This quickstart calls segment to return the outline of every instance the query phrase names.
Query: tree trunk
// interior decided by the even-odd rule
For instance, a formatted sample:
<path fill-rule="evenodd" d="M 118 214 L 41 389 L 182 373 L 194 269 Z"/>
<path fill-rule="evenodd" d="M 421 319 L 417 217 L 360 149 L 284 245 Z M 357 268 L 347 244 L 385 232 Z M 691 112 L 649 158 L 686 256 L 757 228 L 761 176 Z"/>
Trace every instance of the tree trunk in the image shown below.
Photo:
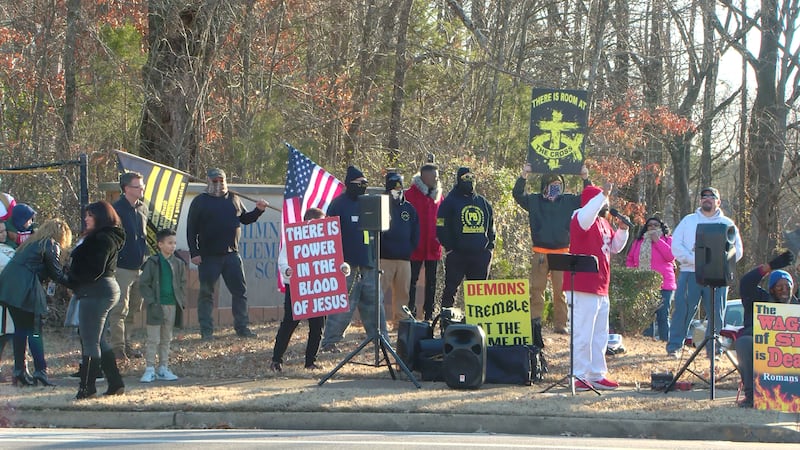
<path fill-rule="evenodd" d="M 401 153 L 400 148 L 399 135 L 402 128 L 402 114 L 405 96 L 405 76 L 408 69 L 408 61 L 406 52 L 407 48 L 407 37 L 410 15 L 413 4 L 413 0 L 403 0 L 398 16 L 396 52 L 396 57 L 393 88 L 389 127 L 388 151 L 388 155 L 387 159 L 389 167 L 397 167 Z"/>

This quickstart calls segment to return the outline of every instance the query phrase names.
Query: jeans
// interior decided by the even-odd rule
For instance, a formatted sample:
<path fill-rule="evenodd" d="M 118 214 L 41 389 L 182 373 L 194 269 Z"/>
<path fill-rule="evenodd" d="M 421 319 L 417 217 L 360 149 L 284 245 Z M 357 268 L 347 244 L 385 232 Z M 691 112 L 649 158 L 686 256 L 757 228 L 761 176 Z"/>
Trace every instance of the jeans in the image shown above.
<path fill-rule="evenodd" d="M 214 331 L 213 316 L 213 296 L 214 286 L 221 275 L 232 296 L 232 312 L 234 320 L 234 328 L 237 333 L 245 332 L 249 325 L 249 317 L 247 301 L 245 276 L 241 257 L 236 251 L 225 255 L 215 256 L 202 256 L 202 261 L 198 267 L 198 275 L 200 283 L 200 288 L 198 296 L 198 319 L 202 336 L 212 336 Z"/>
<path fill-rule="evenodd" d="M 745 399 L 752 400 L 753 396 L 754 383 L 753 370 L 753 342 L 752 328 L 748 331 L 744 330 L 735 341 L 736 356 L 737 354 L 738 367 L 741 377 Z"/>
<path fill-rule="evenodd" d="M 667 353 L 680 350 L 689 331 L 691 322 L 695 315 L 701 298 L 703 307 L 707 315 L 711 312 L 710 308 L 711 288 L 707 286 L 700 286 L 696 280 L 695 272 L 683 272 L 679 273 L 675 298 L 673 315 L 669 329 L 669 339 L 666 347 Z M 720 331 L 723 325 L 728 287 L 715 287 L 714 305 L 716 334 Z M 709 323 L 706 330 L 706 337 L 711 336 L 714 331 Z M 708 341 L 706 348 L 707 354 L 710 356 L 712 342 Z"/>
<path fill-rule="evenodd" d="M 101 358 L 101 353 L 105 353 L 112 349 L 110 345 L 105 338 L 106 321 L 109 312 L 119 299 L 120 291 L 116 280 L 112 277 L 106 277 L 77 288 L 76 295 L 80 302 L 79 311 L 79 331 L 82 349 L 82 356 L 97 358 Z"/>
<path fill-rule="evenodd" d="M 41 326 L 37 327 L 34 326 L 35 316 L 33 312 L 25 311 L 15 307 L 8 307 L 9 311 L 13 319 L 15 327 L 13 338 L 14 368 L 15 374 L 23 372 L 26 368 L 26 349 L 29 347 L 36 371 L 45 371 L 47 367 L 44 352 L 43 341 L 40 333 L 35 333 L 34 329 L 41 329 Z"/>
<path fill-rule="evenodd" d="M 675 291 L 661 289 L 661 296 L 662 300 L 661 304 L 655 313 L 655 321 L 658 327 L 659 340 L 667 342 L 669 339 L 669 329 L 670 325 L 669 314 L 673 296 Z M 652 323 L 643 333 L 646 336 L 654 336 L 654 327 Z"/>
<path fill-rule="evenodd" d="M 382 292 L 378 289 L 376 277 L 377 273 L 376 269 L 358 265 L 347 278 L 349 306 L 349 311 L 328 316 L 322 341 L 322 346 L 339 343 L 344 339 L 346 330 L 350 323 L 354 313 L 357 308 L 368 338 L 375 338 L 378 325 L 376 321 L 377 313 L 379 308 L 380 333 L 388 340 L 388 335 L 382 297 Z"/>

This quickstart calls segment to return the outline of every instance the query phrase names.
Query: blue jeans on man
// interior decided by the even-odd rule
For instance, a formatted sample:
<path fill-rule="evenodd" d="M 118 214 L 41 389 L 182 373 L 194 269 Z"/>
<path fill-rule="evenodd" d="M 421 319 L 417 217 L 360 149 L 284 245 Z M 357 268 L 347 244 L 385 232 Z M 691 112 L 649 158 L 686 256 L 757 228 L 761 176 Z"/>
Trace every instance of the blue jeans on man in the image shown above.
<path fill-rule="evenodd" d="M 376 323 L 378 308 L 380 313 L 380 327 L 381 333 L 388 341 L 388 332 L 386 326 L 386 321 L 381 289 L 379 289 L 376 274 L 376 269 L 364 266 L 357 266 L 352 268 L 352 272 L 347 278 L 348 299 L 350 307 L 348 311 L 328 316 L 321 345 L 323 347 L 341 342 L 344 338 L 345 332 L 357 307 L 361 321 L 369 338 L 376 337 L 377 324 Z"/>
<path fill-rule="evenodd" d="M 202 256 L 202 261 L 198 267 L 198 275 L 200 283 L 198 298 L 198 319 L 202 337 L 207 338 L 213 336 L 214 329 L 213 316 L 213 293 L 216 282 L 221 276 L 232 297 L 231 307 L 234 320 L 234 328 L 237 334 L 248 332 L 249 317 L 246 293 L 246 283 L 242 260 L 238 252 L 232 252 L 224 255 Z"/>
<path fill-rule="evenodd" d="M 698 285 L 695 272 L 688 272 L 680 271 L 678 278 L 673 311 L 669 334 L 669 340 L 666 347 L 667 352 L 671 353 L 680 350 L 689 331 L 691 322 L 695 315 L 701 298 L 704 311 L 710 317 L 711 307 L 710 301 L 711 295 L 711 287 Z M 727 294 L 728 290 L 727 286 L 715 287 L 714 303 L 715 323 L 716 332 L 719 333 L 723 325 Z M 706 330 L 706 337 L 711 336 L 713 332 L 710 323 Z M 708 341 L 706 348 L 707 355 L 711 356 L 711 341 Z"/>
<path fill-rule="evenodd" d="M 661 303 L 659 307 L 655 312 L 655 324 L 657 325 L 658 333 L 658 339 L 662 341 L 668 341 L 669 335 L 670 320 L 669 315 L 673 297 L 675 291 L 662 289 L 661 292 Z M 654 325 L 652 324 L 644 331 L 643 335 L 648 336 L 655 337 L 654 332 Z"/>

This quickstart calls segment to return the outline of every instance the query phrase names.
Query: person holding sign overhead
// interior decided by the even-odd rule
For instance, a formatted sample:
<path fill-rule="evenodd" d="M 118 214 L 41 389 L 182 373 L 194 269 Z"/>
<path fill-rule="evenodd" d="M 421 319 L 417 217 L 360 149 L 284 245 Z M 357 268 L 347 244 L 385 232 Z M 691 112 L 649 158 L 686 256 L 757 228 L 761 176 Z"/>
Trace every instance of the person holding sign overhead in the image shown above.
<path fill-rule="evenodd" d="M 798 299 L 792 295 L 793 287 L 793 279 L 789 273 L 781 269 L 791 264 L 795 258 L 790 251 L 786 251 L 769 262 L 755 267 L 742 277 L 740 281 L 740 291 L 744 313 L 743 327 L 739 332 L 735 343 L 739 370 L 742 380 L 744 399 L 739 403 L 739 407 L 752 408 L 754 403 L 753 354 L 753 311 L 755 302 L 776 303 L 798 303 Z M 768 291 L 760 287 L 759 282 L 769 274 Z"/>
<path fill-rule="evenodd" d="M 293 333 L 299 324 L 299 320 L 294 320 L 293 315 L 290 288 L 288 281 L 285 285 L 284 310 L 284 315 L 279 327 L 275 341 L 270 369 L 276 372 L 282 372 L 283 357 Z M 326 316 L 310 317 L 308 321 L 309 326 L 308 337 L 305 352 L 305 368 L 311 370 L 322 368 L 315 363 L 319 349 Z M 283 246 L 278 256 L 278 265 L 280 272 L 284 279 L 289 280 L 295 271 L 288 264 L 287 246 Z M 325 218 L 325 214 L 320 208 L 309 208 L 302 217 L 305 221 Z M 340 269 L 345 275 L 349 275 L 350 269 L 349 265 L 345 264 Z"/>
<path fill-rule="evenodd" d="M 605 357 L 609 331 L 609 309 L 610 259 L 612 253 L 619 253 L 625 246 L 628 236 L 628 227 L 622 219 L 618 219 L 618 229 L 614 230 L 606 217 L 609 209 L 608 198 L 614 186 L 607 182 L 603 190 L 595 186 L 586 186 L 581 195 L 581 207 L 573 213 L 570 225 L 570 254 L 593 255 L 598 259 L 598 273 L 574 273 L 574 293 L 567 294 L 572 300 L 573 314 L 575 322 L 572 326 L 574 345 L 574 374 L 578 379 L 575 383 L 575 390 L 582 391 L 597 389 L 609 390 L 618 388 L 619 384 L 607 378 L 607 366 Z M 564 286 L 570 286 L 570 273 L 564 272 Z"/>
<path fill-rule="evenodd" d="M 573 211 L 580 207 L 580 195 L 565 193 L 565 181 L 562 175 L 554 173 L 542 174 L 540 191 L 526 194 L 525 187 L 528 176 L 532 173 L 531 163 L 526 163 L 512 190 L 513 198 L 528 214 L 532 244 L 530 283 L 531 318 L 542 320 L 545 304 L 545 291 L 549 277 L 552 285 L 553 323 L 556 334 L 567 334 L 567 304 L 562 285 L 563 273 L 559 271 L 551 271 L 548 265 L 547 254 L 566 254 L 569 246 L 569 224 Z M 592 184 L 588 178 L 588 169 L 583 165 L 581 172 L 584 187 Z"/>

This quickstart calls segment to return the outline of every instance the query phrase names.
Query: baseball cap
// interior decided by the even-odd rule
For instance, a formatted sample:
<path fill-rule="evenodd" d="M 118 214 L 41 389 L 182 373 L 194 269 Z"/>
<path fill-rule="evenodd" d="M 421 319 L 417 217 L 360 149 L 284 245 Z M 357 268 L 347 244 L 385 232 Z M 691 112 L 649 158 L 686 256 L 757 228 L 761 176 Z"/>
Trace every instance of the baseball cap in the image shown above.
<path fill-rule="evenodd" d="M 705 187 L 707 188 L 703 188 L 700 192 L 700 194 L 701 198 L 703 194 L 708 193 L 712 193 L 715 198 L 720 199 L 720 195 L 718 190 L 716 188 L 710 187 Z"/>
<path fill-rule="evenodd" d="M 226 178 L 226 174 L 225 173 L 222 169 L 218 168 L 209 168 L 207 171 L 207 176 L 209 179 L 220 178 Z"/>

